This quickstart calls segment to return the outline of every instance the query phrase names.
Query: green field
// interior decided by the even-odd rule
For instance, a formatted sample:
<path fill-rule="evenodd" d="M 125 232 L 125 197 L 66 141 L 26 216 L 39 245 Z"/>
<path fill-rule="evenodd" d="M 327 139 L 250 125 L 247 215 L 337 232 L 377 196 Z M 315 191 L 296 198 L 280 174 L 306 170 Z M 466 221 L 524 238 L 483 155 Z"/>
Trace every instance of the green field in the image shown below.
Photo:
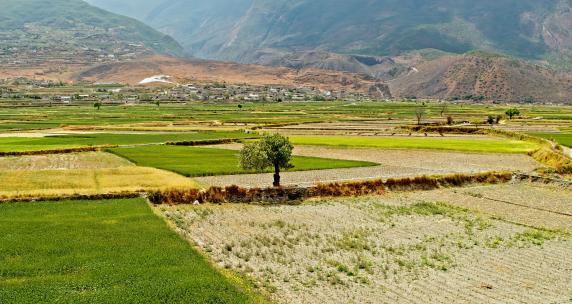
<path fill-rule="evenodd" d="M 181 133 L 176 132 L 168 133 L 152 133 L 120 134 L 104 133 L 40 137 L 34 138 L 10 137 L 0 138 L 0 152 L 16 152 L 46 150 L 108 145 L 126 145 L 145 144 L 162 143 L 170 141 L 191 141 L 236 138 L 251 138 L 256 135 L 249 134 L 237 131 L 235 132 L 203 132 Z"/>
<path fill-rule="evenodd" d="M 294 145 L 310 145 L 344 147 L 357 147 L 387 149 L 418 149 L 447 150 L 469 152 L 511 153 L 524 153 L 529 152 L 537 148 L 536 144 L 528 142 L 512 140 L 460 139 L 422 138 L 410 138 L 352 137 L 330 136 L 293 136 L 289 138 Z"/>
<path fill-rule="evenodd" d="M 569 147 L 572 147 L 572 132 L 568 132 L 564 133 L 565 132 L 561 133 L 531 133 L 531 135 L 542 137 L 548 139 L 553 139 L 555 140 L 562 145 Z"/>
<path fill-rule="evenodd" d="M 0 204 L 0 295 L 0 303 L 6 304 L 11 303 L 251 303 L 256 301 L 252 295 L 244 292 L 250 288 L 240 288 L 211 267 L 208 261 L 168 227 L 162 220 L 155 215 L 143 199 L 126 200 L 14 203 Z"/>
<path fill-rule="evenodd" d="M 404 120 L 414 123 L 416 110 L 423 103 L 409 102 L 380 102 L 352 103 L 340 102 L 300 103 L 242 103 L 243 108 L 239 110 L 236 103 L 209 103 L 193 102 L 186 105 L 166 103 L 159 108 L 150 104 L 129 106 L 105 105 L 97 112 L 91 104 L 75 106 L 33 107 L 34 106 L 20 107 L 4 106 L 0 108 L 0 130 L 46 129 L 64 126 L 86 127 L 93 126 L 135 126 L 146 123 L 180 124 L 215 121 L 227 124 L 237 123 L 260 124 L 273 124 L 319 122 L 325 121 Z M 488 115 L 502 115 L 507 109 L 507 105 L 485 105 L 449 104 L 445 115 L 450 115 L 456 119 L 485 121 Z M 569 126 L 572 119 L 572 107 L 521 105 L 519 107 L 523 116 L 532 117 L 542 117 L 543 121 L 535 123 L 544 123 L 551 120 L 565 123 Z M 424 107 L 427 119 L 444 121 L 445 117 L 440 115 L 440 105 L 436 103 L 427 103 Z"/>
<path fill-rule="evenodd" d="M 246 171 L 239 168 L 238 151 L 222 149 L 193 147 L 169 146 L 145 146 L 145 147 L 109 149 L 111 152 L 123 157 L 141 166 L 153 167 L 171 171 L 190 177 L 219 175 L 254 173 L 253 171 Z M 289 171 L 302 171 L 324 169 L 357 167 L 372 166 L 376 163 L 366 162 L 308 157 L 294 156 L 292 160 L 294 167 Z"/>

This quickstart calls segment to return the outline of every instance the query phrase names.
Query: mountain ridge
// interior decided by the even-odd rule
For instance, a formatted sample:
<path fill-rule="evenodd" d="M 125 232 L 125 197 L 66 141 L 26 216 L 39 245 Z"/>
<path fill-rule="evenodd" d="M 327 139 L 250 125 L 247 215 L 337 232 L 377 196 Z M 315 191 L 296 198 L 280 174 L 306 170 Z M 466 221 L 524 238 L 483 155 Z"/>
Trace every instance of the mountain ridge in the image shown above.
<path fill-rule="evenodd" d="M 444 52 L 460 54 L 475 50 L 500 53 L 548 64 L 558 69 L 562 62 L 572 63 L 572 6 L 572 0 L 484 0 L 480 1 L 460 0 L 356 0 L 352 1 L 336 0 L 192 0 L 188 1 L 166 0 L 157 2 L 143 1 L 136 10 L 134 0 L 121 0 L 132 4 L 131 10 L 117 10 L 129 14 L 176 38 L 190 54 L 203 58 L 234 61 L 244 63 L 260 63 L 251 54 L 261 50 L 273 50 L 277 53 L 287 52 L 292 53 L 314 51 L 323 51 L 342 55 L 393 56 L 423 49 L 436 49 Z M 111 0 L 88 0 L 96 5 L 113 10 L 115 6 Z M 149 9 L 152 5 L 163 9 L 157 10 Z M 178 18 L 183 11 L 186 18 Z"/>
<path fill-rule="evenodd" d="M 3 0 L 0 4 L 0 65 L 37 66 L 48 63 L 79 64 L 90 62 L 131 59 L 141 55 L 148 55 L 154 53 L 177 55 L 182 55 L 182 48 L 174 39 L 153 29 L 137 20 L 111 13 L 90 5 L 80 0 L 53 0 L 48 2 L 40 0 Z"/>

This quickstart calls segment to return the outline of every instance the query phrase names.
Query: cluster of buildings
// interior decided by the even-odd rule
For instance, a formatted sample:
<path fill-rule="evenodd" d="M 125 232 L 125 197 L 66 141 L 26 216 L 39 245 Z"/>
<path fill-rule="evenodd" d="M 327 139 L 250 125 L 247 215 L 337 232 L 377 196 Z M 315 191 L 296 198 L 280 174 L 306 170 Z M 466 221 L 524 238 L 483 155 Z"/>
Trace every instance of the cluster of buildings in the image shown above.
<path fill-rule="evenodd" d="M 345 100 L 356 101 L 372 100 L 366 94 L 351 92 L 338 92 L 302 87 L 236 85 L 215 82 L 156 87 L 134 86 L 123 86 L 115 84 L 82 84 L 70 85 L 59 82 L 40 80 L 34 80 L 22 78 L 13 80 L 9 83 L 0 83 L 0 98 L 5 100 L 24 100 L 37 102 L 69 104 L 76 103 L 98 102 L 124 104 L 170 102 L 210 101 L 215 102 L 295 102 Z"/>

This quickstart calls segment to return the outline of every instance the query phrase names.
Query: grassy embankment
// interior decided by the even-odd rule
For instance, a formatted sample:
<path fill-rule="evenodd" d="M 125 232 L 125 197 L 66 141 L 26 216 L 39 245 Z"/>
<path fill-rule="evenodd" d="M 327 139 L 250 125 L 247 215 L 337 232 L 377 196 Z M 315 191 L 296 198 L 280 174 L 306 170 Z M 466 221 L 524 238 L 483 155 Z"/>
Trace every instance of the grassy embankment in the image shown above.
<path fill-rule="evenodd" d="M 226 277 L 212 268 L 208 261 L 192 248 L 155 215 L 142 199 L 127 200 L 46 202 L 0 204 L 0 252 L 0 303 L 251 303 L 260 301 L 238 277 Z"/>
<path fill-rule="evenodd" d="M 123 157 L 139 165 L 167 170 L 191 177 L 202 176 L 237 174 L 254 173 L 253 171 L 245 171 L 239 167 L 238 152 L 231 150 L 210 148 L 168 146 L 145 146 L 145 147 L 109 149 L 111 152 Z M 292 162 L 294 167 L 288 171 L 301 171 L 325 169 L 373 166 L 378 164 L 368 162 L 330 159 L 322 158 L 294 156 Z"/>
<path fill-rule="evenodd" d="M 294 136 L 289 137 L 294 145 L 308 145 L 362 148 L 395 149 L 414 149 L 447 150 L 469 152 L 494 153 L 527 153 L 537 149 L 539 145 L 529 142 L 514 140 L 501 140 L 493 139 L 489 140 L 471 139 L 464 140 L 460 139 L 408 138 L 389 138 L 326 136 Z"/>

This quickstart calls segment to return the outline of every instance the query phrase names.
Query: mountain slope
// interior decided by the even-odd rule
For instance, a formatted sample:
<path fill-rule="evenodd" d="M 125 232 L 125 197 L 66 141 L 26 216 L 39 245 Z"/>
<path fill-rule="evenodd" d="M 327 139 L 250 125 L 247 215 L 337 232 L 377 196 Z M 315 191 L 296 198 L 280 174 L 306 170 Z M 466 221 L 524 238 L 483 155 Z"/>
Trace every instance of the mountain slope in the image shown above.
<path fill-rule="evenodd" d="M 391 98 L 391 94 L 387 85 L 379 80 L 344 72 L 328 71 L 316 69 L 295 69 L 239 64 L 234 63 L 193 59 L 185 59 L 162 56 L 152 56 L 132 61 L 121 63 L 112 63 L 97 65 L 71 75 L 72 79 L 76 81 L 115 82 L 119 83 L 138 84 L 141 80 L 154 75 L 169 75 L 171 81 L 183 83 L 191 81 L 222 82 L 233 84 L 264 85 L 280 85 L 313 88 L 318 88 L 323 90 L 353 92 L 360 92 L 376 98 Z"/>
<path fill-rule="evenodd" d="M 571 0 L 352 0 L 179 0 L 141 1 L 135 6 L 135 0 L 88 0 L 93 4 L 131 15 L 176 38 L 193 55 L 206 58 L 232 60 L 240 62 L 257 62 L 260 56 L 257 51 L 264 50 L 279 54 L 285 51 L 292 53 L 318 50 L 341 54 L 356 54 L 372 56 L 393 56 L 420 49 L 432 49 L 459 54 L 474 50 L 481 50 L 501 53 L 532 60 L 547 60 L 560 66 L 562 62 L 570 62 L 572 57 Z"/>
<path fill-rule="evenodd" d="M 156 53 L 177 55 L 182 53 L 182 49 L 176 41 L 169 37 L 136 20 L 114 14 L 92 6 L 80 0 L 1 0 L 0 5 L 0 65 L 29 66 L 36 66 L 49 63 L 61 63 L 82 64 L 95 62 L 116 61 L 134 58 L 138 56 Z"/>
<path fill-rule="evenodd" d="M 481 97 L 490 100 L 513 102 L 546 102 L 569 103 L 572 99 L 572 77 L 555 71 L 519 60 L 479 53 L 458 56 L 445 56 L 420 64 L 411 72 L 390 82 L 390 87 L 394 95 L 404 97 L 411 96 L 449 99 Z"/>

